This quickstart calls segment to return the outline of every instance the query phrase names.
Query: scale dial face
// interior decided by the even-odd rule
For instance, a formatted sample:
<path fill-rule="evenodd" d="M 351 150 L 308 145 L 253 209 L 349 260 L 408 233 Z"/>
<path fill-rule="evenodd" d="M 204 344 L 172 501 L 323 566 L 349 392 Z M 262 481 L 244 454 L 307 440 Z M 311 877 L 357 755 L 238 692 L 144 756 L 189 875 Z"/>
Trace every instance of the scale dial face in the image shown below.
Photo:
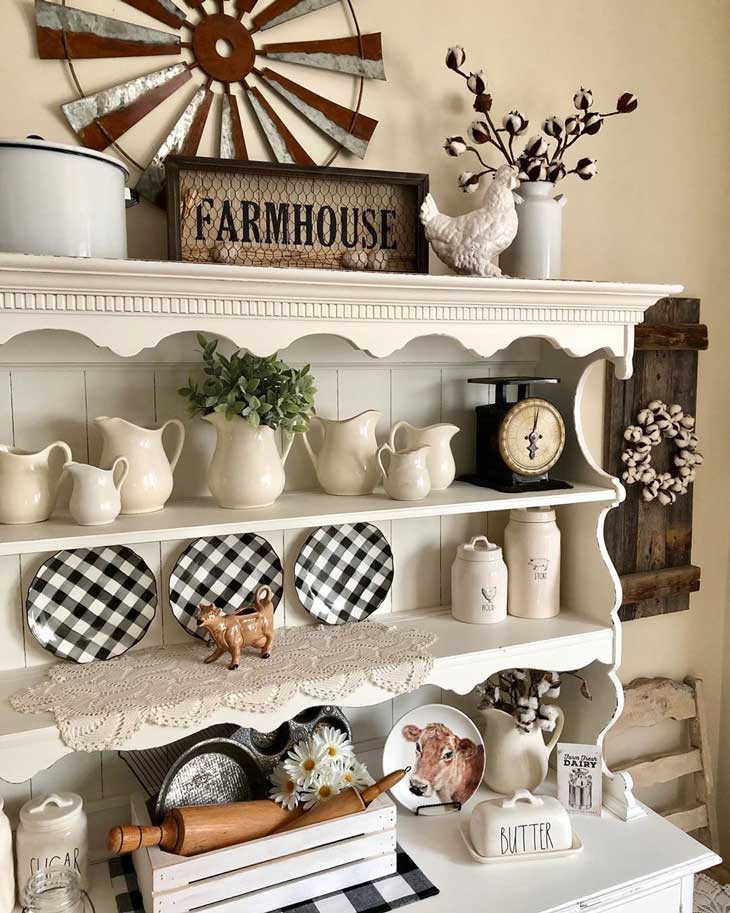
<path fill-rule="evenodd" d="M 500 427 L 498 444 L 500 454 L 505 464 L 515 473 L 526 476 L 540 475 L 546 473 L 559 459 L 565 444 L 565 425 L 559 412 L 553 404 L 542 398 L 529 398 L 515 404 L 505 416 Z"/>

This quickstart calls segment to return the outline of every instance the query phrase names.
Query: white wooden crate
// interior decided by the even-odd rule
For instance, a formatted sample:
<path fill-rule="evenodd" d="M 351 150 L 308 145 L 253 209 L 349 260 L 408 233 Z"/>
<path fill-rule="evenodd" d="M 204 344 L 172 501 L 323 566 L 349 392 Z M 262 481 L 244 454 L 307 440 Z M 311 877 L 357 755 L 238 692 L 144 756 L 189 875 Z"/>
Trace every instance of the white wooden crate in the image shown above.
<path fill-rule="evenodd" d="M 245 903 L 246 913 L 268 913 L 281 907 L 394 873 L 396 869 L 396 808 L 388 795 L 381 795 L 363 812 L 188 858 L 164 852 L 157 847 L 143 848 L 132 854 L 146 913 L 189 913 L 206 906 L 206 913 L 231 913 Z M 144 794 L 138 793 L 131 798 L 132 823 L 150 825 Z"/>

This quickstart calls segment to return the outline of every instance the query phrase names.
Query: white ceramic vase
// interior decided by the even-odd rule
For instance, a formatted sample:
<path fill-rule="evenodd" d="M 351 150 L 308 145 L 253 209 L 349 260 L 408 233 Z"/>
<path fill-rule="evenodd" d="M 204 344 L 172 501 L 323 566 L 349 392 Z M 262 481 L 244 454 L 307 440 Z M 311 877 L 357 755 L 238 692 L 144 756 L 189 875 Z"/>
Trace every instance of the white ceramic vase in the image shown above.
<path fill-rule="evenodd" d="M 499 709 L 491 708 L 483 712 L 486 724 L 485 737 L 486 762 L 484 780 L 489 788 L 504 795 L 512 795 L 519 790 L 525 789 L 533 791 L 544 782 L 547 775 L 549 758 L 559 739 L 564 725 L 564 715 L 560 708 L 556 707 L 558 716 L 555 728 L 546 744 L 543 735 L 543 731 L 536 727 L 528 733 L 518 729 L 513 716 Z"/>
<path fill-rule="evenodd" d="M 12 913 L 15 905 L 15 882 L 11 827 L 8 819 L 3 810 L 3 800 L 0 796 L 0 913 Z"/>
<path fill-rule="evenodd" d="M 108 524 L 116 520 L 121 510 L 121 490 L 129 471 L 129 463 L 125 457 L 118 457 L 108 471 L 89 465 L 76 462 L 65 463 L 64 470 L 70 475 L 73 484 L 69 507 L 70 514 L 79 525 L 91 526 Z M 121 472 L 116 471 L 121 468 Z"/>
<path fill-rule="evenodd" d="M 47 520 L 55 504 L 62 470 L 54 471 L 51 464 L 51 455 L 56 450 L 61 450 L 66 462 L 73 460 L 70 446 L 58 440 L 37 453 L 0 445 L 0 524 L 20 524 L 41 522 Z"/>
<path fill-rule="evenodd" d="M 506 275 L 519 278 L 546 279 L 559 279 L 561 274 L 562 211 L 567 198 L 562 194 L 554 195 L 555 184 L 545 181 L 523 182 L 515 193 L 517 202 L 518 232 L 513 242 L 500 256 L 500 267 Z"/>
<path fill-rule="evenodd" d="M 281 457 L 277 448 L 275 433 L 269 426 L 260 425 L 255 427 L 242 417 L 234 415 L 230 420 L 217 412 L 202 416 L 217 431 L 217 443 L 207 476 L 208 486 L 219 506 L 231 509 L 245 509 L 272 505 L 283 491 L 285 484 L 285 463 L 290 451 L 293 440 L 291 435 Z"/>
<path fill-rule="evenodd" d="M 403 420 L 396 423 L 390 431 L 389 443 L 392 450 L 408 450 L 428 445 L 429 451 L 426 458 L 431 484 L 431 490 L 436 491 L 447 489 L 454 479 L 456 469 L 450 441 L 460 430 L 456 425 L 445 423 L 436 424 L 425 427 L 417 427 Z M 402 442 L 400 449 L 397 442 L 398 437 Z"/>
<path fill-rule="evenodd" d="M 323 489 L 330 494 L 346 496 L 371 494 L 379 482 L 381 472 L 377 459 L 378 446 L 375 430 L 382 413 L 376 410 L 369 410 L 345 420 L 333 420 L 314 415 L 311 420 L 311 428 L 320 428 L 323 436 L 322 445 L 317 453 L 310 442 L 311 430 L 303 435 L 305 445 L 313 464 L 319 482 Z"/>
<path fill-rule="evenodd" d="M 172 493 L 174 471 L 181 453 L 185 438 L 185 428 L 179 419 L 170 419 L 158 428 L 149 428 L 138 426 L 121 418 L 101 416 L 94 420 L 102 433 L 103 447 L 100 463 L 102 469 L 110 469 L 117 458 L 124 455 L 130 467 L 121 494 L 121 514 L 136 514 L 153 512 L 162 509 Z M 163 444 L 163 435 L 168 426 L 175 426 L 177 437 L 171 458 L 167 456 Z"/>
<path fill-rule="evenodd" d="M 387 443 L 381 446 L 377 452 L 377 458 L 382 473 L 384 488 L 389 497 L 395 500 L 414 501 L 424 499 L 431 492 L 431 482 L 427 464 L 429 446 L 423 446 L 404 451 L 396 451 Z M 388 460 L 387 470 L 384 461 L 387 454 Z"/>

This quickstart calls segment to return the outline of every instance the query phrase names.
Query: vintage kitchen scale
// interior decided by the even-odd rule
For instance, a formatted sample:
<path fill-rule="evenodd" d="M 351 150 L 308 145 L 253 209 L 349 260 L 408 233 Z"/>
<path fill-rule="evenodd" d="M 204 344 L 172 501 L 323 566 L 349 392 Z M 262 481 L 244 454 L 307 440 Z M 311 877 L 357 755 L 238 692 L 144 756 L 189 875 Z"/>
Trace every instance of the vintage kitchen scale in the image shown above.
<path fill-rule="evenodd" d="M 559 378 L 533 377 L 469 378 L 469 383 L 483 384 L 495 387 L 495 402 L 476 406 L 476 470 L 474 474 L 462 477 L 462 481 L 508 493 L 565 489 L 571 488 L 571 484 L 551 477 L 549 472 L 561 456 L 565 445 L 566 434 L 564 421 L 557 407 L 544 398 L 529 396 L 531 384 L 559 384 Z M 507 394 L 510 387 L 517 387 L 516 399 L 510 401 Z"/>

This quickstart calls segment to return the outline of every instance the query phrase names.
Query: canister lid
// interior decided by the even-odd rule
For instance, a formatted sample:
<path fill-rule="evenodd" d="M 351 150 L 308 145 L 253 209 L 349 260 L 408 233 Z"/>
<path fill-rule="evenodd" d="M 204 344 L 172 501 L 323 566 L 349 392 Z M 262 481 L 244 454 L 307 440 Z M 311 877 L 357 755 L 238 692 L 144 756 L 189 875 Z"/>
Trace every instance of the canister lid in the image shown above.
<path fill-rule="evenodd" d="M 459 545 L 457 551 L 457 558 L 468 561 L 477 562 L 486 562 L 502 560 L 502 548 L 496 544 L 492 543 L 483 534 L 472 538 L 470 542 Z"/>
<path fill-rule="evenodd" d="M 20 812 L 20 820 L 26 828 L 40 830 L 52 830 L 68 825 L 75 818 L 79 817 L 82 812 L 83 804 L 81 797 L 72 793 L 57 793 L 45 796 L 41 796 L 24 804 Z"/>
<path fill-rule="evenodd" d="M 534 523 L 555 522 L 556 517 L 555 510 L 550 507 L 534 507 L 530 508 L 514 509 L 510 511 L 510 520 L 527 523 Z"/>
<path fill-rule="evenodd" d="M 0 137 L 0 148 L 17 148 L 40 152 L 52 152 L 96 160 L 113 166 L 119 169 L 124 173 L 125 177 L 129 177 L 129 170 L 124 163 L 110 155 L 80 146 L 47 141 L 39 137 L 31 136 L 24 139 L 16 138 Z"/>

